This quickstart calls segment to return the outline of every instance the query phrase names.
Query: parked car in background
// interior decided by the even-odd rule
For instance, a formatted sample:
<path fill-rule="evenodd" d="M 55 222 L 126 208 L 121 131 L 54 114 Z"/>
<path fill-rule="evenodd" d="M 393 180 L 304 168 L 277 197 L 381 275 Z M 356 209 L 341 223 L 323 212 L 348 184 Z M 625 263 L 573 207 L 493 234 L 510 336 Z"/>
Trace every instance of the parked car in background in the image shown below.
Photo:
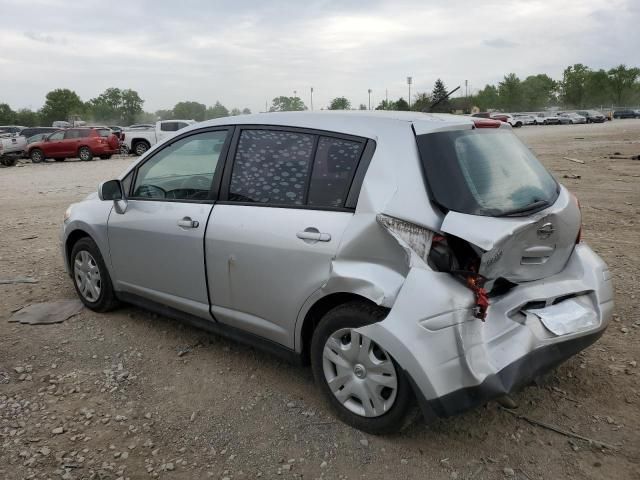
<path fill-rule="evenodd" d="M 621 109 L 619 110 L 614 110 L 612 115 L 614 119 L 622 119 L 639 118 L 639 117 L 634 110 L 628 109 Z"/>
<path fill-rule="evenodd" d="M 0 126 L 0 134 L 19 134 L 20 131 L 26 127 L 22 126 L 12 125 L 3 125 L 5 126 Z"/>
<path fill-rule="evenodd" d="M 491 116 L 493 112 L 478 112 L 473 114 L 472 113 L 471 117 L 478 118 L 491 118 Z"/>
<path fill-rule="evenodd" d="M 119 143 L 117 137 L 107 128 L 93 128 L 83 127 L 56 131 L 39 141 L 28 145 L 28 155 L 33 163 L 39 163 L 50 157 L 58 161 L 63 161 L 67 158 L 77 157 L 84 161 L 91 161 L 95 155 L 103 159 L 108 159 L 114 154 L 119 153 Z"/>
<path fill-rule="evenodd" d="M 582 124 L 586 123 L 586 118 L 583 116 L 573 112 L 561 112 L 557 114 L 561 124 Z"/>
<path fill-rule="evenodd" d="M 69 128 L 73 126 L 70 122 L 66 121 L 55 121 L 52 123 L 52 127 L 61 129 L 65 128 Z"/>
<path fill-rule="evenodd" d="M 604 114 L 596 110 L 580 110 L 575 112 L 586 118 L 586 123 L 602 123 L 606 121 L 606 118 Z"/>
<path fill-rule="evenodd" d="M 507 123 L 516 128 L 522 127 L 523 123 L 522 120 L 515 118 L 513 115 L 504 113 L 492 113 L 490 118 L 502 121 L 502 122 Z"/>
<path fill-rule="evenodd" d="M 534 125 L 546 125 L 561 124 L 560 120 L 558 116 L 554 114 L 546 112 L 538 112 L 533 114 L 534 118 Z"/>
<path fill-rule="evenodd" d="M 606 329 L 613 312 L 612 276 L 606 264 L 580 239 L 581 214 L 577 199 L 555 179 L 504 123 L 491 119 L 403 112 L 289 112 L 234 116 L 209 121 L 184 128 L 133 163 L 118 179 L 103 182 L 95 193 L 66 209 L 62 229 L 63 263 L 84 306 L 97 312 L 111 311 L 122 300 L 281 354 L 292 361 L 309 362 L 318 388 L 338 417 L 354 427 L 377 435 L 407 427 L 418 404 L 427 419 L 450 416 L 519 389 L 596 341 Z"/>
<path fill-rule="evenodd" d="M 139 156 L 144 154 L 149 148 L 165 138 L 173 135 L 178 131 L 196 122 L 193 120 L 165 120 L 163 121 L 158 121 L 153 129 L 140 129 L 136 128 L 123 131 L 124 135 L 124 143 L 128 152 Z"/>
<path fill-rule="evenodd" d="M 27 147 L 27 142 L 25 136 L 20 136 L 14 133 L 0 133 L 0 162 L 2 165 L 9 166 L 15 165 L 16 161 L 20 158 Z"/>
<path fill-rule="evenodd" d="M 52 134 L 50 132 L 47 132 L 43 133 L 38 133 L 29 137 L 27 137 L 27 144 L 30 144 L 44 140 L 47 137 Z M 25 156 L 27 152 L 25 150 Z"/>
<path fill-rule="evenodd" d="M 134 124 L 127 127 L 124 129 L 151 129 L 155 128 L 155 124 Z"/>
<path fill-rule="evenodd" d="M 523 125 L 534 125 L 535 123 L 535 119 L 532 115 L 528 114 L 523 114 L 519 113 L 517 114 L 513 114 L 514 118 L 522 122 Z"/>
<path fill-rule="evenodd" d="M 59 128 L 49 127 L 27 127 L 20 130 L 20 135 L 25 136 L 23 137 L 29 138 L 38 134 L 44 133 L 49 134 L 54 132 L 60 130 Z"/>

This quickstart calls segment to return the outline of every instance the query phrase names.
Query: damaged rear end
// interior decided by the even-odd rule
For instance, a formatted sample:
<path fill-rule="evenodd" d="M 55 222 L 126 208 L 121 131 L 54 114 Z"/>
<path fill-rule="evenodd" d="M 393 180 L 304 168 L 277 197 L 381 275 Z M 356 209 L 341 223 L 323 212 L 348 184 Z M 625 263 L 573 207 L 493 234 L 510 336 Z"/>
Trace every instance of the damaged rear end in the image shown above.
<path fill-rule="evenodd" d="M 581 216 L 577 200 L 548 173 L 535 157 L 508 129 L 482 124 L 448 131 L 424 132 L 414 129 L 425 182 L 416 182 L 416 188 L 426 188 L 431 202 L 423 208 L 436 210 L 442 220 L 438 225 L 418 225 L 397 215 L 377 214 L 377 222 L 404 248 L 409 271 L 388 316 L 383 321 L 361 328 L 361 333 L 373 339 L 390 353 L 408 374 L 426 415 L 449 416 L 516 390 L 591 344 L 602 334 L 612 314 L 613 292 L 609 269 L 588 246 L 580 242 Z"/>

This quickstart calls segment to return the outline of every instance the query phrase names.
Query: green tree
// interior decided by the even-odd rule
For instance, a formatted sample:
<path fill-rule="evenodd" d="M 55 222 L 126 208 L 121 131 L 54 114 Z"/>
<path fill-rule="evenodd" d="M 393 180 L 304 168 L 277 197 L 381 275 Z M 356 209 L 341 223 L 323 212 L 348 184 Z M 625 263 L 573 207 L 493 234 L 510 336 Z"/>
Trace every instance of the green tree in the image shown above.
<path fill-rule="evenodd" d="M 561 82 L 561 98 L 564 104 L 569 106 L 580 107 L 584 106 L 585 88 L 586 80 L 590 70 L 588 67 L 582 64 L 575 64 L 566 68 L 563 73 L 563 78 Z"/>
<path fill-rule="evenodd" d="M 307 108 L 303 102 L 299 97 L 295 96 L 295 97 L 280 96 L 272 99 L 272 105 L 270 108 L 270 112 L 287 111 L 298 111 L 307 110 Z"/>
<path fill-rule="evenodd" d="M 206 113 L 206 119 L 211 119 L 224 117 L 229 116 L 229 112 L 227 108 L 222 105 L 218 100 L 214 105 L 207 108 Z"/>
<path fill-rule="evenodd" d="M 89 100 L 88 107 L 94 120 L 101 122 L 103 121 L 120 123 L 121 117 L 122 91 L 118 88 L 107 88 L 104 92 L 97 97 Z"/>
<path fill-rule="evenodd" d="M 435 82 L 431 97 L 432 103 L 440 102 L 433 107 L 433 112 L 445 112 L 447 113 L 451 111 L 450 103 L 447 97 L 448 92 L 446 87 L 443 81 L 439 77 Z"/>
<path fill-rule="evenodd" d="M 584 104 L 590 106 L 599 106 L 609 103 L 612 99 L 612 94 L 609 76 L 605 70 L 601 69 L 596 71 L 588 71 L 586 78 L 585 83 Z"/>
<path fill-rule="evenodd" d="M 358 108 L 360 110 L 367 110 L 367 105 L 363 104 L 360 104 Z"/>
<path fill-rule="evenodd" d="M 251 110 L 249 108 L 245 107 L 242 111 L 242 114 L 246 115 L 251 114 Z"/>
<path fill-rule="evenodd" d="M 615 102 L 618 106 L 622 105 L 626 93 L 631 90 L 634 85 L 636 80 L 640 75 L 640 69 L 634 67 L 628 68 L 622 64 L 607 71 L 610 82 L 610 86 L 613 93 Z"/>
<path fill-rule="evenodd" d="M 417 93 L 414 97 L 414 101 L 411 106 L 411 110 L 416 111 L 423 112 L 427 112 L 432 102 L 429 94 L 422 92 L 424 93 Z"/>
<path fill-rule="evenodd" d="M 59 120 L 68 121 L 72 115 L 79 115 L 85 112 L 85 106 L 81 99 L 75 92 L 68 89 L 56 89 L 47 93 L 45 103 L 40 112 L 41 116 L 42 122 L 49 125 L 54 121 Z"/>
<path fill-rule="evenodd" d="M 395 110 L 395 103 L 391 101 L 387 100 L 382 100 L 379 105 L 374 109 L 379 110 Z"/>
<path fill-rule="evenodd" d="M 9 124 L 16 124 L 16 114 L 7 103 L 0 103 L 0 124 L 6 125 Z"/>
<path fill-rule="evenodd" d="M 187 120 L 191 119 L 195 120 L 199 122 L 205 119 L 207 107 L 203 104 L 198 102 L 192 101 L 184 101 L 176 104 L 173 109 L 173 114 L 174 118 L 183 119 Z"/>
<path fill-rule="evenodd" d="M 510 73 L 504 76 L 503 81 L 499 82 L 498 86 L 498 90 L 500 105 L 500 107 L 508 111 L 516 111 L 521 110 L 523 102 L 523 91 L 520 79 L 514 73 Z"/>
<path fill-rule="evenodd" d="M 122 103 L 120 111 L 122 121 L 127 125 L 134 123 L 136 118 L 143 112 L 143 107 L 144 101 L 135 90 L 128 89 L 122 90 Z"/>
<path fill-rule="evenodd" d="M 15 123 L 18 125 L 29 126 L 27 127 L 37 126 L 40 122 L 38 113 L 33 111 L 29 109 L 23 108 L 15 112 Z"/>
<path fill-rule="evenodd" d="M 537 110 L 542 109 L 555 102 L 556 98 L 557 83 L 546 74 L 530 75 L 521 83 L 522 95 L 522 103 L 520 107 L 525 110 Z"/>
<path fill-rule="evenodd" d="M 473 103 L 482 111 L 485 111 L 498 108 L 500 100 L 499 98 L 498 89 L 493 85 L 487 85 L 477 93 L 473 99 Z"/>
<path fill-rule="evenodd" d="M 239 108 L 234 108 L 230 111 L 230 115 L 233 116 L 241 115 L 242 112 L 241 111 Z"/>
<path fill-rule="evenodd" d="M 328 109 L 331 110 L 350 110 L 351 108 L 351 104 L 349 100 L 345 97 L 336 97 L 331 101 L 329 106 Z"/>
<path fill-rule="evenodd" d="M 404 111 L 408 111 L 410 110 L 408 102 L 401 97 L 395 102 L 394 101 L 394 106 L 393 110 Z"/>

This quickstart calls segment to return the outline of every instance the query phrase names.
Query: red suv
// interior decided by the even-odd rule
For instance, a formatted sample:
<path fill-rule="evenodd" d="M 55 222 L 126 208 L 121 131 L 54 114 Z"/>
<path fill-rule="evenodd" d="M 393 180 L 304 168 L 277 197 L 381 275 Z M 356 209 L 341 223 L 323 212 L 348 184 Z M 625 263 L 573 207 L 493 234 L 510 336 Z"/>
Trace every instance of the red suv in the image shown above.
<path fill-rule="evenodd" d="M 95 155 L 105 160 L 119 152 L 119 141 L 109 128 L 71 128 L 65 130 L 61 130 L 53 133 L 41 141 L 29 144 L 28 155 L 33 163 L 39 163 L 51 157 L 57 161 L 62 161 L 69 157 L 78 157 L 84 161 L 91 161 Z"/>

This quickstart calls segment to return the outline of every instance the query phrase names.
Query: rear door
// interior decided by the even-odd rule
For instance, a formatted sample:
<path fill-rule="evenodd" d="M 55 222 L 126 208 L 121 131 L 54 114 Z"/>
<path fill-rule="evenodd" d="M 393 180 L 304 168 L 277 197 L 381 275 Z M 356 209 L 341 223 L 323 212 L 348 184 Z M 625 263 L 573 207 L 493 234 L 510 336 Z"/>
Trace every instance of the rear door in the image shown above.
<path fill-rule="evenodd" d="M 365 144 L 363 139 L 288 128 L 259 127 L 238 128 L 225 172 L 220 201 L 216 204 L 205 239 L 209 284 L 213 315 L 218 321 L 243 329 L 292 348 L 295 319 L 304 301 L 328 279 L 332 261 L 348 223 L 353 215 L 353 209 L 346 206 L 347 195 Z"/>
<path fill-rule="evenodd" d="M 111 212 L 108 223 L 108 235 L 116 290 L 134 294 L 210 320 L 208 294 L 204 258 L 204 237 L 217 189 L 217 185 L 229 138 L 229 129 L 208 129 L 193 132 L 165 145 L 136 168 L 124 213 Z"/>

